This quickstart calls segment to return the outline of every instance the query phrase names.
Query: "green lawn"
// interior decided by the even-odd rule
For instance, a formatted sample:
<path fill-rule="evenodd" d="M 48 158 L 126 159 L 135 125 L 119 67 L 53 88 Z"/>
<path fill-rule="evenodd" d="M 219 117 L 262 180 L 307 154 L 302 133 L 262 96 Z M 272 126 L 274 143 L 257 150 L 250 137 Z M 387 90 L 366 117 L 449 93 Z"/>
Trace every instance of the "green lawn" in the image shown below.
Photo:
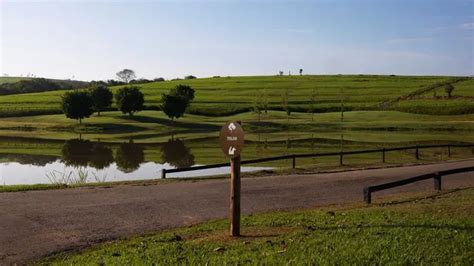
<path fill-rule="evenodd" d="M 42 260 L 38 264 L 67 265 L 104 264 L 109 265 L 151 265 L 155 264 L 172 265 L 178 264 L 191 265 L 232 265 L 239 264 L 280 265 L 337 264 L 366 265 L 370 264 L 387 265 L 410 265 L 414 264 L 437 265 L 472 265 L 474 261 L 474 188 L 465 189 L 434 194 L 408 194 L 383 200 L 378 199 L 374 205 L 353 204 L 298 211 L 269 213 L 242 217 L 242 237 L 232 238 L 228 236 L 228 220 L 221 220 L 145 236 L 115 241 L 95 246 L 79 252 L 64 253 Z"/>
<path fill-rule="evenodd" d="M 187 84 L 196 89 L 196 98 L 189 110 L 190 113 L 217 116 L 233 114 L 251 109 L 255 104 L 257 98 L 265 99 L 270 109 L 282 109 L 282 95 L 287 91 L 289 95 L 289 107 L 295 111 L 308 111 L 311 107 L 310 99 L 314 89 L 315 102 L 312 108 L 317 112 L 325 112 L 339 110 L 342 94 L 346 110 L 378 110 L 380 104 L 438 82 L 448 81 L 452 77 L 430 76 L 386 76 L 352 75 L 312 76 L 306 75 L 304 76 L 263 76 L 206 78 L 201 79 L 158 82 L 139 85 L 144 93 L 147 107 L 156 108 L 160 102 L 161 95 L 178 84 Z M 13 116 L 21 114 L 37 114 L 59 112 L 60 98 L 64 91 L 49 92 L 0 96 L 0 116 Z M 117 90 L 118 86 L 112 89 Z"/>

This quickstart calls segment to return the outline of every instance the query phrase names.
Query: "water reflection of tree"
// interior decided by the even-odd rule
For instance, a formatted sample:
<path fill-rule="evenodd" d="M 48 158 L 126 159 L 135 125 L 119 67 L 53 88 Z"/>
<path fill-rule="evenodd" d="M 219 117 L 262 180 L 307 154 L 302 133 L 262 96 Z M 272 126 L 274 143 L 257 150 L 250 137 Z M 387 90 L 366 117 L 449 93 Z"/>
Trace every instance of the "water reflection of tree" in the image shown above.
<path fill-rule="evenodd" d="M 90 166 L 98 169 L 102 169 L 108 167 L 113 161 L 113 155 L 112 150 L 108 147 L 101 143 L 93 143 L 87 140 L 76 139 L 72 139 L 65 142 L 62 149 L 62 162 L 69 166 L 82 167 Z"/>
<path fill-rule="evenodd" d="M 174 138 L 168 140 L 168 142 L 164 143 L 161 148 L 162 154 L 162 160 L 177 168 L 182 168 L 189 167 L 195 164 L 194 156 L 189 148 L 185 146 L 184 142 L 179 139 L 172 139 Z"/>
<path fill-rule="evenodd" d="M 107 167 L 114 162 L 113 154 L 111 149 L 101 143 L 95 143 L 92 148 L 92 151 L 89 165 L 97 169 L 103 169 Z"/>
<path fill-rule="evenodd" d="M 55 162 L 58 158 L 56 156 L 42 155 L 20 154 L 0 154 L 0 161 L 13 162 L 17 162 L 24 165 L 28 164 L 36 166 L 44 166 L 47 164 Z"/>
<path fill-rule="evenodd" d="M 72 140 L 67 140 L 64 144 L 62 148 L 62 162 L 69 166 L 77 166 L 75 167 L 83 166 L 87 166 L 89 162 L 92 151 L 93 144 L 90 141 L 86 140 L 74 139 L 70 139 Z"/>
<path fill-rule="evenodd" d="M 120 171 L 127 173 L 133 172 L 139 168 L 140 164 L 144 162 L 144 149 L 140 145 L 134 144 L 131 140 L 130 143 L 124 143 L 120 145 L 116 152 L 115 160 L 118 168 Z"/>

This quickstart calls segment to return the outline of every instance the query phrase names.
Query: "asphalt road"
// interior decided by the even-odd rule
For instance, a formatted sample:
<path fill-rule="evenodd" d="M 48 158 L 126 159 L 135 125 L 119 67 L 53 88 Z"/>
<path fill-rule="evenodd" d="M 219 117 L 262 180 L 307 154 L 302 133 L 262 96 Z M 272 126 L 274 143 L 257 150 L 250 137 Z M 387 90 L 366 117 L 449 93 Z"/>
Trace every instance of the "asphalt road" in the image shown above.
<path fill-rule="evenodd" d="M 176 182 L 146 186 L 140 185 L 121 185 L 110 187 L 85 188 L 6 193 L 0 193 L 0 264 L 26 263 L 56 252 L 86 247 L 92 244 L 137 234 L 142 234 L 202 222 L 207 220 L 226 217 L 228 212 L 229 179 L 215 179 L 190 182 Z M 307 175 L 298 175 L 246 178 L 242 180 L 242 214 L 298 208 L 308 208 L 331 204 L 359 201 L 363 201 L 362 190 L 365 185 L 381 183 L 424 173 L 461 167 L 474 166 L 474 160 L 456 162 L 449 162 L 432 165 L 427 165 Z M 443 179 L 443 189 L 474 186 L 474 172 L 449 176 Z M 402 187 L 375 193 L 373 199 L 383 195 L 413 191 L 429 191 L 433 189 L 433 180 L 427 180 Z"/>

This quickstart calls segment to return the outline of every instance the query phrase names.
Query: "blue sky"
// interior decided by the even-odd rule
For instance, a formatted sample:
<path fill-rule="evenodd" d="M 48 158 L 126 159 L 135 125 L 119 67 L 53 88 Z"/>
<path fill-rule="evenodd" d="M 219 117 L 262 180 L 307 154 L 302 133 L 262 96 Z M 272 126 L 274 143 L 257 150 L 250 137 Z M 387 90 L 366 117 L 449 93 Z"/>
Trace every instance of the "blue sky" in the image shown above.
<path fill-rule="evenodd" d="M 115 78 L 115 73 L 124 68 L 130 68 L 136 71 L 138 77 L 151 78 L 160 77 L 173 78 L 191 74 L 196 76 L 275 75 L 280 70 L 295 73 L 302 67 L 307 74 L 389 74 L 472 75 L 474 71 L 474 0 L 409 0 L 391 1 L 387 0 L 305 1 L 156 1 L 141 2 L 133 1 L 2 1 L 0 3 L 0 57 L 0 74 L 6 73 L 13 77 L 30 73 L 44 77 L 95 80 Z"/>

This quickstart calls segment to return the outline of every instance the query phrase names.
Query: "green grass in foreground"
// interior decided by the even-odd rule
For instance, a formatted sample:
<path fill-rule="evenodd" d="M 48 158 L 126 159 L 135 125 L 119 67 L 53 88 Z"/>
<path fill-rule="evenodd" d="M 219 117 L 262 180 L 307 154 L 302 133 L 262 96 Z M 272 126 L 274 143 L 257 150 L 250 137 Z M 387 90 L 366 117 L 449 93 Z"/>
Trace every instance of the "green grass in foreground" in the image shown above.
<path fill-rule="evenodd" d="M 359 265 L 374 264 L 413 264 L 444 265 L 448 264 L 473 265 L 474 261 L 474 188 L 440 193 L 425 197 L 418 196 L 418 200 L 408 200 L 393 202 L 368 207 L 362 204 L 297 211 L 261 214 L 243 217 L 243 237 L 232 239 L 227 236 L 227 220 L 222 220 L 146 236 L 112 242 L 92 248 L 76 254 L 66 253 L 41 261 L 40 263 L 59 265 L 109 264 L 116 265 L 188 264 L 193 265 L 256 264 L 270 265 L 297 264 L 355 264 Z"/>

